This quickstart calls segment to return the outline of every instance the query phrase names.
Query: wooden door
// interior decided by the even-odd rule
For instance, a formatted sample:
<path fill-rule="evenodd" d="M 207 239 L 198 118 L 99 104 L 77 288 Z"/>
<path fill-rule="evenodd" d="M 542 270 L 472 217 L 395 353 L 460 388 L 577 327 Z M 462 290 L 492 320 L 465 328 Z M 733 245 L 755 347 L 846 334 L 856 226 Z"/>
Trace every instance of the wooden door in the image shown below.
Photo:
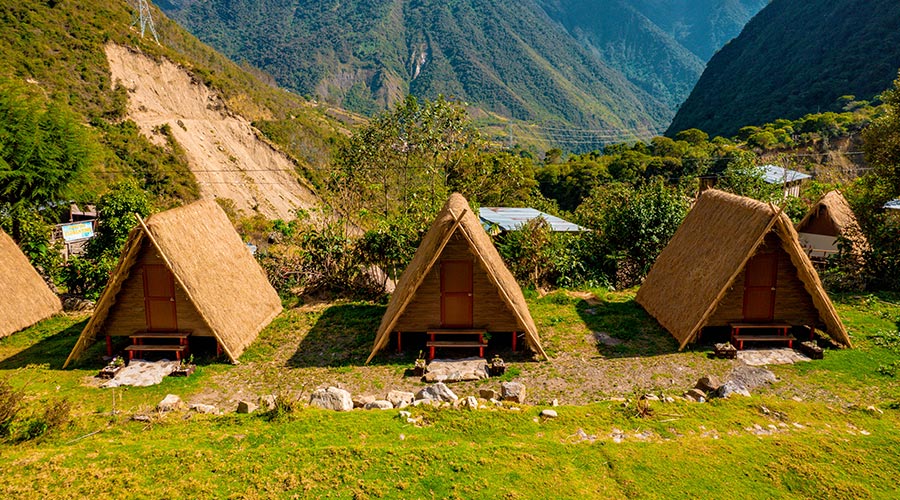
<path fill-rule="evenodd" d="M 143 270 L 144 296 L 147 329 L 151 331 L 177 331 L 176 308 L 174 277 L 165 265 L 144 265 Z"/>
<path fill-rule="evenodd" d="M 773 252 L 756 254 L 748 262 L 745 269 L 745 280 L 743 310 L 744 320 L 748 321 L 765 322 L 774 320 L 774 311 L 776 296 L 778 254 Z"/>
<path fill-rule="evenodd" d="M 441 261 L 441 327 L 446 328 L 471 328 L 473 324 L 473 261 L 451 260 Z"/>

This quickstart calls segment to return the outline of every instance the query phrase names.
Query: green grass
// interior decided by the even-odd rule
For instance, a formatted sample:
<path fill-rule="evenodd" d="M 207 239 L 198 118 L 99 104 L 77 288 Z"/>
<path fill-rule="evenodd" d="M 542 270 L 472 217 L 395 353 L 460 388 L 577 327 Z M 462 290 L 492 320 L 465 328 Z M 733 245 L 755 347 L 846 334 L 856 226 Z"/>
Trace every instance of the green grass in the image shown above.
<path fill-rule="evenodd" d="M 877 344 L 900 323 L 898 295 L 837 296 L 836 305 L 852 336 L 856 349 L 828 349 L 823 361 L 772 368 L 781 380 L 770 389 L 757 391 L 754 396 L 701 404 L 652 402 L 648 417 L 640 418 L 634 392 L 623 392 L 626 402 L 608 401 L 557 408 L 559 419 L 539 418 L 540 406 L 521 405 L 520 411 L 411 408 L 418 425 L 397 417 L 397 411 L 333 413 L 303 407 L 274 421 L 261 415 L 156 414 L 153 406 L 170 392 L 190 401 L 234 386 L 250 390 L 262 383 L 285 388 L 285 394 L 306 400 L 298 385 L 332 381 L 379 386 L 385 380 L 400 379 L 409 359 L 386 354 L 371 367 L 362 366 L 384 307 L 363 303 L 338 303 L 288 310 L 267 328 L 236 366 L 204 361 L 191 378 L 168 378 L 156 387 L 99 389 L 93 381 L 104 347 L 96 344 L 73 370 L 59 369 L 86 318 L 60 315 L 0 341 L 0 377 L 27 393 L 22 418 L 38 415 L 47 404 L 65 397 L 74 403 L 72 422 L 30 442 L 0 441 L 0 498 L 112 497 L 265 498 L 277 497 L 394 498 L 828 498 L 894 498 L 900 461 L 900 384 L 876 368 L 899 359 L 898 346 Z M 704 347 L 678 354 L 673 342 L 633 302 L 633 292 L 594 291 L 598 298 L 563 292 L 528 299 L 537 324 L 557 355 L 584 355 L 595 364 L 624 362 L 652 364 L 674 357 L 684 368 L 709 362 Z M 509 379 L 579 380 L 561 364 L 510 360 Z M 604 331 L 623 341 L 616 349 L 590 344 L 591 331 Z M 453 385 L 462 396 L 489 384 Z M 152 416 L 150 424 L 130 420 L 137 412 Z M 633 374 L 614 370 L 614 376 L 628 379 Z"/>

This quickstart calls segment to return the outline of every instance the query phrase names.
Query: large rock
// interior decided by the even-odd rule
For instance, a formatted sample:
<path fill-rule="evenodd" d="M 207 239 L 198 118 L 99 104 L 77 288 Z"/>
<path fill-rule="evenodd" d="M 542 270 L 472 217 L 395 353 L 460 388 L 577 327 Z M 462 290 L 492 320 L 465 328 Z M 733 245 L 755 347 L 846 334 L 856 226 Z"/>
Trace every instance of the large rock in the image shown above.
<path fill-rule="evenodd" d="M 707 393 L 712 392 L 718 389 L 721 384 L 717 377 L 713 375 L 707 375 L 699 379 L 695 385 L 695 388 L 699 389 Z"/>
<path fill-rule="evenodd" d="M 412 404 L 415 399 L 415 394 L 411 392 L 408 392 L 396 390 L 391 390 L 387 395 L 387 400 L 395 407 L 399 407 L 403 404 L 407 405 Z"/>
<path fill-rule="evenodd" d="M 258 409 L 258 405 L 252 402 L 242 400 L 238 404 L 237 409 L 237 413 L 244 414 L 249 414 L 254 412 Z"/>
<path fill-rule="evenodd" d="M 415 400 L 425 400 L 445 402 L 453 402 L 459 399 L 457 395 L 452 392 L 445 384 L 439 382 L 433 385 L 424 388 L 415 395 Z"/>
<path fill-rule="evenodd" d="M 477 398 L 473 396 L 468 396 L 465 400 L 465 405 L 470 409 L 478 409 L 479 405 Z"/>
<path fill-rule="evenodd" d="M 703 391 L 697 388 L 693 388 L 685 393 L 684 397 L 690 401 L 699 402 L 705 402 L 707 399 L 707 394 Z"/>
<path fill-rule="evenodd" d="M 541 411 L 540 416 L 547 418 L 557 418 L 559 413 L 555 410 L 549 409 L 545 409 Z"/>
<path fill-rule="evenodd" d="M 777 378 L 774 373 L 764 368 L 740 364 L 734 368 L 728 378 L 729 381 L 735 382 L 739 385 L 748 390 L 752 390 L 762 386 L 776 382 Z"/>
<path fill-rule="evenodd" d="M 277 404 L 277 396 L 272 394 L 264 395 L 259 398 L 259 406 L 269 411 L 274 410 Z"/>
<path fill-rule="evenodd" d="M 218 412 L 215 406 L 204 404 L 199 403 L 195 404 L 191 404 L 189 407 L 190 410 L 200 413 L 209 414 L 217 414 Z"/>
<path fill-rule="evenodd" d="M 365 408 L 369 404 L 373 402 L 377 399 L 375 396 L 367 395 L 358 395 L 352 397 L 353 407 L 356 408 Z"/>
<path fill-rule="evenodd" d="M 450 360 L 438 359 L 433 360 L 428 364 L 425 379 L 426 382 L 448 382 L 477 380 L 489 378 L 489 372 L 487 362 L 482 358 L 473 358 L 454 359 Z"/>
<path fill-rule="evenodd" d="M 375 400 L 365 405 L 365 409 L 369 410 L 373 409 L 377 409 L 384 410 L 393 409 L 393 405 L 390 401 L 384 400 Z"/>
<path fill-rule="evenodd" d="M 525 386 L 518 382 L 503 382 L 501 385 L 501 396 L 504 401 L 510 401 L 520 403 L 524 403 L 525 399 Z"/>
<path fill-rule="evenodd" d="M 157 410 L 161 412 L 167 412 L 176 410 L 180 408 L 182 404 L 181 398 L 179 396 L 172 394 L 168 394 L 157 406 Z"/>
<path fill-rule="evenodd" d="M 742 385 L 738 382 L 733 380 L 728 380 L 714 392 L 715 397 L 723 398 L 727 398 L 733 395 L 738 395 L 748 397 L 750 397 L 750 392 Z"/>
<path fill-rule="evenodd" d="M 318 389 L 311 394 L 309 405 L 325 409 L 337 411 L 349 411 L 353 409 L 353 401 L 349 392 L 345 390 L 334 387 L 329 387 L 326 389 Z"/>
<path fill-rule="evenodd" d="M 491 400 L 500 400 L 500 393 L 493 389 L 485 389 L 483 388 L 479 390 L 479 395 L 482 399 Z"/>

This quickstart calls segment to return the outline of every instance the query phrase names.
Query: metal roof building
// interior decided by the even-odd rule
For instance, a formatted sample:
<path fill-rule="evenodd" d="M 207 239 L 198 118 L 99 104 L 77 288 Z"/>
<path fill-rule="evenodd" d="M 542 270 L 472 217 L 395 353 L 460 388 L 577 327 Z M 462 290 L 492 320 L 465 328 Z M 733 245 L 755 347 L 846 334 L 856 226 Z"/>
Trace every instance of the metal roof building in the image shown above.
<path fill-rule="evenodd" d="M 900 210 L 900 199 L 895 199 L 893 200 L 889 201 L 882 207 L 886 209 L 896 210 Z"/>
<path fill-rule="evenodd" d="M 769 164 L 758 167 L 763 171 L 763 177 L 765 181 L 770 184 L 790 183 L 811 178 L 810 175 Z"/>
<path fill-rule="evenodd" d="M 554 232 L 580 232 L 589 230 L 578 225 L 532 208 L 502 207 L 480 207 L 479 212 L 479 217 L 485 229 L 489 231 L 493 227 L 497 227 L 501 231 L 509 231 L 516 230 L 528 222 L 539 217 L 543 218 Z"/>

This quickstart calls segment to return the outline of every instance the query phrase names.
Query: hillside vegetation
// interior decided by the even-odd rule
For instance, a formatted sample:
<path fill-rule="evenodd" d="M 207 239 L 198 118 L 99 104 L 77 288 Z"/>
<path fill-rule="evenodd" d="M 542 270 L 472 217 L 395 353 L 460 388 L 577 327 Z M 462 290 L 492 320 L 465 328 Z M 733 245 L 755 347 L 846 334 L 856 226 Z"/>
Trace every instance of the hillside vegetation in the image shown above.
<path fill-rule="evenodd" d="M 671 135 L 689 128 L 699 128 L 715 135 L 732 136 L 743 126 L 764 124 L 779 118 L 796 119 L 808 113 L 842 110 L 847 101 L 841 96 L 869 100 L 889 86 L 900 65 L 900 3 L 890 0 L 818 0 L 808 1 L 774 0 L 747 24 L 739 36 L 720 50 L 709 62 L 700 80 L 673 120 L 667 134 Z"/>

